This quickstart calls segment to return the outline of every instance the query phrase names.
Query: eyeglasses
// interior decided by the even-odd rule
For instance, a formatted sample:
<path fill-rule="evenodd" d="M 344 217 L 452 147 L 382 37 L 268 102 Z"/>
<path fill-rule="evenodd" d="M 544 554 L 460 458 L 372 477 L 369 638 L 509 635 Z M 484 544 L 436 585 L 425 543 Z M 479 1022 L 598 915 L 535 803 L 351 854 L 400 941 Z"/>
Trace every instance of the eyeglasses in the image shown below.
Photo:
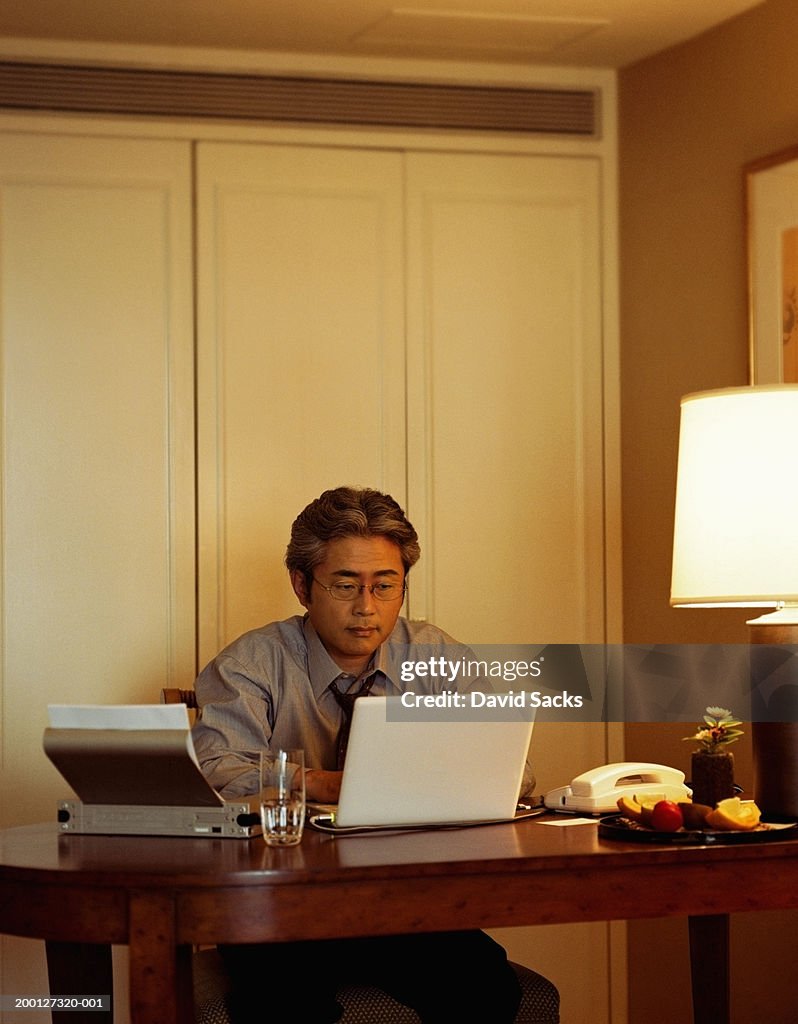
<path fill-rule="evenodd" d="M 406 582 L 380 581 L 370 584 L 359 584 L 349 580 L 342 580 L 329 585 L 324 585 L 314 577 L 312 579 L 335 599 L 341 601 L 353 601 L 366 589 L 379 601 L 391 601 L 399 599 L 404 596 L 406 588 Z"/>

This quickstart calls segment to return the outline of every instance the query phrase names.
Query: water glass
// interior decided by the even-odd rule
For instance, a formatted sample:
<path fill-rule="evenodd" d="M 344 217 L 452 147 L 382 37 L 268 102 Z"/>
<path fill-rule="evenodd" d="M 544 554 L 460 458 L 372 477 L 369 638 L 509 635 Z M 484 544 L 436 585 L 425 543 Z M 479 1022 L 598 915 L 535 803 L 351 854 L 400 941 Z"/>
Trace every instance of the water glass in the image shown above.
<path fill-rule="evenodd" d="M 262 752 L 260 756 L 261 786 L 260 808 L 264 840 L 269 846 L 291 846 L 300 843 L 303 832 L 306 807 L 304 753 L 301 749 L 277 749 Z"/>

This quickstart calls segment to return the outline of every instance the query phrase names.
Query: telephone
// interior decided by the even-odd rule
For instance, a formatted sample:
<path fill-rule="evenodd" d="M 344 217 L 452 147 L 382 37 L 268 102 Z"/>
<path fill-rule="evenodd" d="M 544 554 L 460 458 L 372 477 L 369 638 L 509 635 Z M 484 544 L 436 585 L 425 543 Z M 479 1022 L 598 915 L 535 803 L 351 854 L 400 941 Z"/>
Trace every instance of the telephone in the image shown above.
<path fill-rule="evenodd" d="M 640 762 L 623 762 L 597 767 L 574 778 L 570 785 L 551 790 L 544 795 L 544 803 L 547 808 L 557 811 L 602 814 L 617 811 L 617 800 L 623 795 L 638 795 L 663 793 L 663 798 L 689 800 L 692 792 L 684 783 L 685 776 L 682 771 L 663 765 Z"/>

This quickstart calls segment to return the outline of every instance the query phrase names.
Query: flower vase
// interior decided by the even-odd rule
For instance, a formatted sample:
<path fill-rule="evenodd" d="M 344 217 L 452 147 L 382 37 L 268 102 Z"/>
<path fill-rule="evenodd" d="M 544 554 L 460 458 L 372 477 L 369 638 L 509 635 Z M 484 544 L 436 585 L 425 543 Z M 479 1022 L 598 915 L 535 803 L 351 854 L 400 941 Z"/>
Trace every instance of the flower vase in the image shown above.
<path fill-rule="evenodd" d="M 691 763 L 691 783 L 693 803 L 705 805 L 713 808 L 722 800 L 734 796 L 734 755 L 729 752 L 710 753 L 705 751 L 697 751 L 692 754 Z"/>

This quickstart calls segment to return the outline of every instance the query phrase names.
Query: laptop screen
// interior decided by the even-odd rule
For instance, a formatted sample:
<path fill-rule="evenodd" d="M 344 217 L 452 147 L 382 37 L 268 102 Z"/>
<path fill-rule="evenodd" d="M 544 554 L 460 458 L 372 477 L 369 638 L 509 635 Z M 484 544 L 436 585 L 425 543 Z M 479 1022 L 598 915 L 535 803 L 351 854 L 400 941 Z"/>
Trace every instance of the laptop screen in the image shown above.
<path fill-rule="evenodd" d="M 400 697 L 364 697 L 355 702 L 335 824 L 339 827 L 452 823 L 513 818 L 515 814 L 533 727 L 530 717 L 507 720 L 407 720 L 390 713 L 390 702 L 399 702 Z"/>

